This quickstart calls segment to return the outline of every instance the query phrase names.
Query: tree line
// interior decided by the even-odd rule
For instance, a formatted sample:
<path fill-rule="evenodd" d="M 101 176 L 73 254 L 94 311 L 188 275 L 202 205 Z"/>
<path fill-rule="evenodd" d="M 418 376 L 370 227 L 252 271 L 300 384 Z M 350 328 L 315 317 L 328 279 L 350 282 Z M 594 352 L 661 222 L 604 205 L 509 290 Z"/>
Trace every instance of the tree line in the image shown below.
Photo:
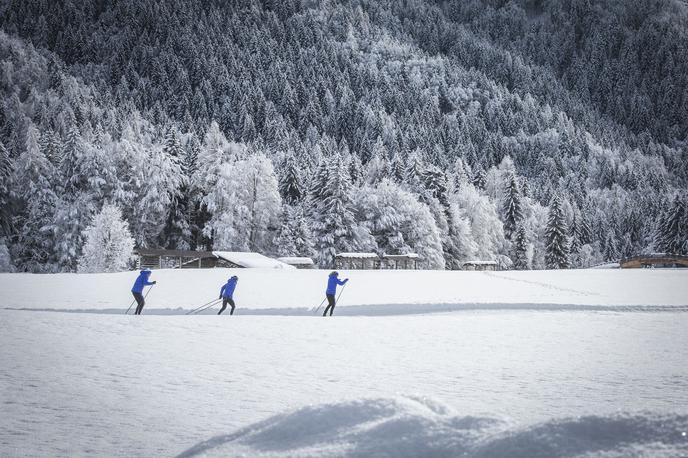
<path fill-rule="evenodd" d="M 16 269 L 34 271 L 76 270 L 85 248 L 85 231 L 107 204 L 118 208 L 137 247 L 256 250 L 271 254 L 314 256 L 321 266 L 330 266 L 336 251 L 419 252 L 430 268 L 455 268 L 468 259 L 499 259 L 506 267 L 531 268 L 586 266 L 649 250 L 685 252 L 685 225 L 679 216 L 685 207 L 686 149 L 675 130 L 628 118 L 598 101 L 599 88 L 585 91 L 571 82 L 569 62 L 546 62 L 538 36 L 524 32 L 523 22 L 537 16 L 545 25 L 562 20 L 559 14 L 528 3 L 493 4 L 486 11 L 421 2 L 346 2 L 336 5 L 295 2 L 239 2 L 231 8 L 220 2 L 56 2 L 50 5 L 39 2 L 6 2 L 0 23 L 7 33 L 0 34 L 3 103 L 0 115 L 0 209 L 3 223 L 0 250 Z M 684 111 L 668 103 L 642 106 L 651 113 L 664 109 L 679 127 L 686 119 Z M 526 37 L 511 46 L 494 29 Z M 661 80 L 684 87 L 668 68 Z M 628 93 L 607 96 L 625 105 Z M 653 97 L 654 85 L 635 83 Z M 636 65 L 630 76 L 647 73 Z M 523 13 L 506 15 L 517 6 Z M 526 54 L 537 42 L 539 51 Z M 660 45 L 670 35 L 658 35 Z"/>

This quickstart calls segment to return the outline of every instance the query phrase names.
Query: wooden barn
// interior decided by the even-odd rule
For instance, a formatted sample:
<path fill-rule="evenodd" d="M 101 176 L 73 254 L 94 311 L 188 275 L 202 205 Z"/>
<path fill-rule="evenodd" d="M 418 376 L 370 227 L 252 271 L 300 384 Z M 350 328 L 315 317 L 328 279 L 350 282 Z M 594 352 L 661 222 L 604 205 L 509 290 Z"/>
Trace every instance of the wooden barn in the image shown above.
<path fill-rule="evenodd" d="M 676 255 L 661 253 L 654 253 L 656 254 L 639 255 L 622 259 L 619 263 L 621 268 L 649 268 L 653 267 L 658 268 L 673 268 L 688 267 L 688 256 L 682 255 Z"/>
<path fill-rule="evenodd" d="M 146 268 L 152 269 L 173 268 L 212 268 L 216 267 L 218 263 L 218 259 L 212 252 L 204 251 L 178 250 L 152 249 L 145 249 L 141 248 L 134 251 L 134 253 L 137 257 L 137 266 L 139 269 Z"/>
<path fill-rule="evenodd" d="M 398 254 L 394 255 L 390 254 L 384 254 L 382 258 L 384 262 L 383 264 L 383 268 L 396 270 L 400 269 L 411 270 L 417 270 L 419 267 L 419 263 L 420 259 L 418 254 L 414 253 L 409 253 L 405 254 Z"/>
<path fill-rule="evenodd" d="M 290 269 L 295 268 L 288 264 L 261 254 L 249 252 L 203 251 L 152 249 L 138 249 L 133 252 L 137 257 L 137 268 L 161 269 L 165 268 L 169 269 L 208 268 L 222 267 L 229 268 L 261 268 Z"/>
<path fill-rule="evenodd" d="M 471 261 L 467 261 L 462 264 L 462 270 L 473 271 L 497 271 L 499 266 L 496 261 L 473 260 Z"/>
<path fill-rule="evenodd" d="M 337 269 L 359 270 L 372 269 L 380 269 L 381 261 L 379 257 L 376 253 L 339 253 L 335 255 L 335 265 Z"/>

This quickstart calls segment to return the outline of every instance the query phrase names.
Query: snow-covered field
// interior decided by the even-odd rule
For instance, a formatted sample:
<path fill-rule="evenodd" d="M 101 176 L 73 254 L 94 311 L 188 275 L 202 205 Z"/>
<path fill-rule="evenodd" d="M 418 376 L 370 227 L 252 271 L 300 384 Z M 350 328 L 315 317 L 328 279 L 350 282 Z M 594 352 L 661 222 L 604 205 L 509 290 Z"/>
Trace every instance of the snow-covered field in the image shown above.
<path fill-rule="evenodd" d="M 688 456 L 688 290 L 688 273 L 672 270 L 463 273 L 445 272 L 351 272 L 338 314 L 332 319 L 305 315 L 308 308 L 319 303 L 326 273 L 241 270 L 237 294 L 238 316 L 123 316 L 134 274 L 68 275 L 0 275 L 0 411 L 0 456 L 430 456 Z M 211 299 L 231 271 L 155 271 L 152 278 L 160 281 L 149 296 L 147 311 L 190 307 Z M 11 310 L 5 308 L 118 310 L 118 315 Z"/>
<path fill-rule="evenodd" d="M 419 313 L 471 308 L 592 308 L 665 306 L 683 309 L 688 305 L 688 269 L 622 270 L 582 270 L 554 271 L 464 272 L 456 271 L 343 271 L 339 276 L 351 278 L 339 302 L 337 314 L 380 314 Z M 239 281 L 235 295 L 238 314 L 303 314 L 323 301 L 328 272 L 320 270 L 242 269 L 207 269 L 203 270 L 155 270 L 150 278 L 158 282 L 149 294 L 144 313 L 171 313 L 180 308 L 188 310 L 218 297 L 220 288 L 230 275 L 239 275 Z M 0 308 L 54 309 L 123 312 L 132 301 L 130 290 L 138 272 L 127 272 L 114 274 L 0 274 Z"/>

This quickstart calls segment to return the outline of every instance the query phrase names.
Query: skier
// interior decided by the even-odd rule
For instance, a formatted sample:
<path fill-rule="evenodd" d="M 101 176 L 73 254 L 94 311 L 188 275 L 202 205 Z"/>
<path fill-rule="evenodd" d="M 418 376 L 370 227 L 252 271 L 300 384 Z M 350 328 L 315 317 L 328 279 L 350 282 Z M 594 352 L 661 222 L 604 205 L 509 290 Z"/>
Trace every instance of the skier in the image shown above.
<path fill-rule="evenodd" d="M 144 297 L 142 293 L 145 286 L 152 285 L 156 284 L 156 281 L 150 282 L 148 281 L 151 274 L 150 270 L 146 268 L 146 269 L 141 270 L 139 275 L 134 284 L 131 291 L 137 303 L 137 307 L 134 314 L 139 316 L 145 304 Z"/>
<path fill-rule="evenodd" d="M 230 315 L 233 315 L 235 308 L 235 304 L 233 300 L 233 294 L 237 284 L 238 280 L 238 276 L 232 276 L 222 287 L 220 291 L 220 297 L 223 301 L 222 307 L 218 313 L 219 316 L 226 309 L 228 302 L 231 306 Z"/>
<path fill-rule="evenodd" d="M 342 281 L 338 279 L 338 271 L 334 271 L 329 274 L 328 283 L 326 291 L 326 296 L 328 304 L 322 316 L 326 316 L 329 310 L 331 317 L 334 311 L 335 303 L 335 298 L 337 285 L 343 285 L 348 282 L 348 278 Z"/>

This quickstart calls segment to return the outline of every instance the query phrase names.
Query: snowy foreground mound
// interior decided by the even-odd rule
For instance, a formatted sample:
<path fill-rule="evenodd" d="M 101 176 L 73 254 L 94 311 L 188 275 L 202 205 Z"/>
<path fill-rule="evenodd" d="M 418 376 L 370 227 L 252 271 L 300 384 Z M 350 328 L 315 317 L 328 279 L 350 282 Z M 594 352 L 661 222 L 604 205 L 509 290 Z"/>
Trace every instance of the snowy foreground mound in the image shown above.
<path fill-rule="evenodd" d="M 228 435 L 214 437 L 181 453 L 180 457 L 210 456 L 331 457 L 447 457 L 454 456 L 477 457 L 623 457 L 632 456 L 672 457 L 688 455 L 688 416 L 593 416 L 551 421 L 523 428 L 511 428 L 505 423 L 497 419 L 457 416 L 440 404 L 417 397 L 361 400 L 302 408 L 291 413 L 278 415 Z"/>

